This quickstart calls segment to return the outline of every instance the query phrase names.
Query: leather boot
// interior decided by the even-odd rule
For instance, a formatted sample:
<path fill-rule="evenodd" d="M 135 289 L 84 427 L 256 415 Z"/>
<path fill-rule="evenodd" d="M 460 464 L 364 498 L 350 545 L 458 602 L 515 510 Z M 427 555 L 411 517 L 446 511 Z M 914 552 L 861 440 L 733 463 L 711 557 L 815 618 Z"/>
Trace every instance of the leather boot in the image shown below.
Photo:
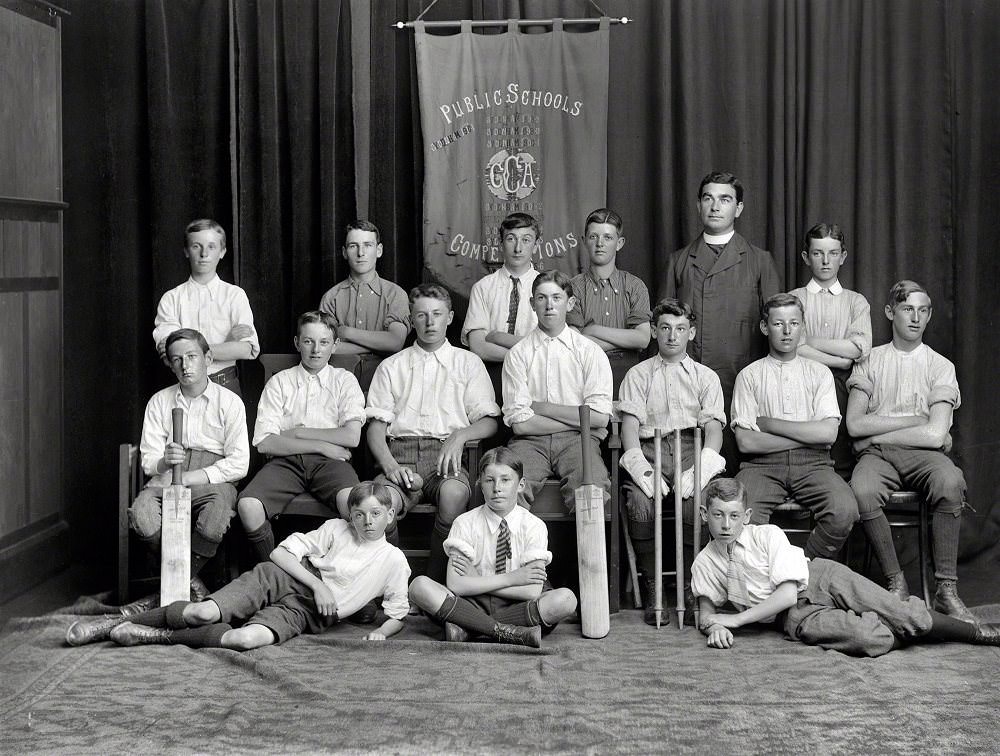
<path fill-rule="evenodd" d="M 123 646 L 131 646 L 151 644 L 168 644 L 174 630 L 159 628 L 155 628 L 126 621 L 114 628 L 111 632 L 110 637 L 116 643 Z"/>
<path fill-rule="evenodd" d="M 468 640 L 470 634 L 465 629 L 451 622 L 445 622 L 444 629 L 444 640 L 451 642 L 464 642 Z"/>
<path fill-rule="evenodd" d="M 987 645 L 1000 646 L 1000 624 L 992 623 L 982 623 L 977 625 L 973 642 L 976 644 Z"/>
<path fill-rule="evenodd" d="M 85 620 L 79 620 L 73 623 L 67 630 L 65 639 L 67 644 L 71 646 L 77 646 L 108 639 L 112 630 L 127 620 L 122 616 L 103 616 L 97 619 Z"/>
<path fill-rule="evenodd" d="M 531 646 L 529 647 L 540 648 L 541 638 L 541 630 L 540 626 L 525 627 L 500 623 L 496 623 L 494 630 L 494 635 L 498 642 L 516 645 Z"/>
<path fill-rule="evenodd" d="M 937 585 L 933 601 L 933 609 L 956 619 L 972 624 L 979 624 L 976 616 L 972 614 L 959 596 L 957 590 L 957 582 L 953 580 L 940 580 Z"/>
<path fill-rule="evenodd" d="M 910 596 L 907 582 L 904 573 L 901 571 L 893 575 L 888 576 L 887 583 L 887 591 L 897 596 L 902 601 L 907 601 Z"/>

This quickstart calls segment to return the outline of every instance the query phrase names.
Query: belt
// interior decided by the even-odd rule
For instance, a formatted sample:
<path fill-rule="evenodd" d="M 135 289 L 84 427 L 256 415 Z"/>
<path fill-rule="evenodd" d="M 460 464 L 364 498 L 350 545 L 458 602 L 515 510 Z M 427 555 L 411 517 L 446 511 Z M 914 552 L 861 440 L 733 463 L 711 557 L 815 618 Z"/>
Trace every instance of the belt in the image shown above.
<path fill-rule="evenodd" d="M 238 379 L 237 370 L 235 364 L 222 370 L 210 374 L 209 379 L 215 383 L 222 385 L 239 380 Z"/>

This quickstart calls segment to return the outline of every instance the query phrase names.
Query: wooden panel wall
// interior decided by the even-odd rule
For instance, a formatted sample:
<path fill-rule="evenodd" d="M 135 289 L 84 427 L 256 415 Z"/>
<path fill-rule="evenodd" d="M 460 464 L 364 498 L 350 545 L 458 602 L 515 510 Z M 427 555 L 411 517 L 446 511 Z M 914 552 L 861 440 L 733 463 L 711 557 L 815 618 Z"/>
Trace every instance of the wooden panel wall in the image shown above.
<path fill-rule="evenodd" d="M 64 565 L 68 556 L 63 494 L 62 261 L 62 158 L 60 17 L 46 5 L 25 0 L 0 0 L 0 601 L 37 583 Z"/>

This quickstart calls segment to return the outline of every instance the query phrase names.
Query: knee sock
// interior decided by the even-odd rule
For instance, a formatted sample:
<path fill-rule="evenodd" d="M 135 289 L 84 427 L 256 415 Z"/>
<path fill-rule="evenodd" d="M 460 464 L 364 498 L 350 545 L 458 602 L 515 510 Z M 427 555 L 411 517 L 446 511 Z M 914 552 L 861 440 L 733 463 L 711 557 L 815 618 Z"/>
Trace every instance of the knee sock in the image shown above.
<path fill-rule="evenodd" d="M 647 539 L 637 538 L 633 536 L 633 542 L 638 570 L 642 573 L 647 580 L 652 580 L 655 575 L 657 567 L 655 563 L 655 542 L 652 538 Z"/>
<path fill-rule="evenodd" d="M 935 575 L 938 580 L 957 580 L 957 562 L 961 517 L 951 513 L 936 511 L 932 518 L 932 533 L 935 570 Z"/>
<path fill-rule="evenodd" d="M 436 519 L 431 533 L 429 554 L 426 574 L 431 579 L 443 585 L 445 583 L 448 559 L 444 551 L 443 545 L 449 534 L 451 525 L 443 523 L 438 519 Z"/>
<path fill-rule="evenodd" d="M 869 543 L 873 550 L 884 575 L 888 577 L 901 571 L 894 545 L 890 526 L 883 511 L 879 511 L 878 516 L 872 519 L 862 520 L 862 526 Z"/>
<path fill-rule="evenodd" d="M 494 636 L 495 620 L 470 601 L 460 597 L 448 596 L 435 613 L 435 618 L 443 622 L 451 622 L 471 632 L 489 636 Z"/>
<path fill-rule="evenodd" d="M 925 637 L 943 641 L 952 641 L 970 643 L 974 642 L 977 629 L 976 625 L 956 619 L 948 615 L 929 609 L 932 621 L 932 625 Z"/>
<path fill-rule="evenodd" d="M 183 617 L 183 609 L 192 602 L 186 601 L 176 601 L 165 607 L 157 607 L 130 617 L 127 621 L 149 627 L 162 628 L 186 628 L 187 624 Z"/>
<path fill-rule="evenodd" d="M 185 645 L 193 648 L 214 647 L 221 647 L 222 636 L 228 631 L 232 629 L 231 625 L 224 623 L 216 623 L 207 625 L 174 630 L 171 634 L 168 642 L 173 645 Z"/>
<path fill-rule="evenodd" d="M 251 545 L 256 563 L 269 561 L 271 552 L 275 549 L 275 541 L 273 531 L 270 522 L 265 520 L 264 524 L 252 531 L 247 531 L 247 537 Z"/>

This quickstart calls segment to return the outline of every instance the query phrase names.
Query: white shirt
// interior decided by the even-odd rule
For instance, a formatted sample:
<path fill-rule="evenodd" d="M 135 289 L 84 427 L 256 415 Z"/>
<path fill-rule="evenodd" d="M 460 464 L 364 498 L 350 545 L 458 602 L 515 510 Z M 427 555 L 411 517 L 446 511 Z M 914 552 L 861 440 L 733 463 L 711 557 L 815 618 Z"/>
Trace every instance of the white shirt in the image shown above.
<path fill-rule="evenodd" d="M 146 406 L 140 444 L 141 463 L 144 470 L 151 478 L 148 486 L 168 486 L 171 482 L 171 470 L 157 475 L 156 467 L 163 456 L 166 445 L 173 440 L 172 409 L 180 407 L 185 413 L 181 443 L 185 449 L 199 449 L 222 455 L 222 459 L 205 468 L 210 483 L 235 483 L 247 475 L 249 463 L 249 449 L 245 409 L 241 398 L 225 387 L 209 381 L 205 392 L 190 400 L 182 392 L 179 384 L 160 390 L 151 397 Z"/>
<path fill-rule="evenodd" d="M 822 287 L 814 278 L 806 286 L 789 291 L 801 300 L 804 306 L 804 332 L 809 336 L 830 339 L 844 339 L 849 341 L 859 349 L 861 356 L 857 359 L 862 359 L 868 355 L 872 347 L 872 328 L 870 306 L 866 298 L 859 293 L 846 289 L 837 281 L 827 288 Z"/>
<path fill-rule="evenodd" d="M 868 359 L 856 363 L 847 384 L 849 389 L 858 388 L 869 396 L 867 413 L 890 417 L 913 416 L 929 417 L 931 405 L 944 401 L 956 409 L 962 404 L 954 364 L 923 343 L 911 352 L 899 351 L 891 342 L 872 349 Z"/>
<path fill-rule="evenodd" d="M 503 265 L 497 271 L 484 277 L 475 283 L 471 289 L 468 309 L 461 333 L 461 344 L 469 346 L 468 336 L 471 331 L 478 330 L 507 332 L 510 296 L 513 285 L 511 279 L 512 273 Z M 518 276 L 520 297 L 517 312 L 514 335 L 519 337 L 529 332 L 537 326 L 537 318 L 531 306 L 532 285 L 539 272 L 535 268 L 532 268 Z"/>
<path fill-rule="evenodd" d="M 468 557 L 478 576 L 491 576 L 496 574 L 496 555 L 497 539 L 501 518 L 485 504 L 461 514 L 453 522 L 449 536 L 444 545 L 446 553 L 450 556 L 456 551 Z M 547 547 L 547 529 L 543 521 L 523 507 L 516 506 L 505 518 L 510 532 L 511 557 L 507 572 L 511 572 L 531 562 L 541 560 L 548 566 L 553 557 Z"/>
<path fill-rule="evenodd" d="M 263 390 L 259 404 L 252 443 L 256 447 L 267 436 L 292 428 L 301 427 L 324 429 L 340 428 L 352 421 L 365 423 L 364 396 L 356 377 L 346 370 L 327 365 L 317 374 L 312 374 L 300 365 L 276 373 L 269 379 Z"/>
<path fill-rule="evenodd" d="M 841 418 L 836 396 L 833 375 L 829 368 L 816 361 L 797 357 L 789 361 L 781 361 L 769 355 L 750 364 L 736 376 L 731 412 L 732 427 L 739 427 L 760 432 L 756 423 L 758 416 L 797 422 Z"/>
<path fill-rule="evenodd" d="M 349 523 L 341 519 L 329 519 L 317 529 L 307 533 L 294 533 L 279 544 L 299 560 L 305 557 L 319 571 L 322 581 L 329 587 L 335 598 L 338 617 L 345 618 L 357 612 L 375 597 L 383 596 L 382 609 L 389 618 L 404 620 L 409 611 L 408 584 L 410 569 L 403 552 L 383 538 L 374 542 L 361 539 Z"/>
<path fill-rule="evenodd" d="M 635 416 L 640 422 L 639 438 L 653 438 L 655 429 L 666 431 L 704 426 L 711 420 L 716 420 L 725 426 L 724 400 L 720 380 L 715 372 L 686 355 L 680 363 L 671 363 L 656 355 L 632 367 L 626 374 L 619 389 L 619 412 Z"/>
<path fill-rule="evenodd" d="M 256 358 L 260 352 L 258 336 L 253 324 L 253 316 L 247 296 L 242 288 L 223 281 L 216 275 L 208 284 L 202 285 L 190 278 L 184 283 L 164 293 L 159 302 L 154 323 L 153 339 L 156 346 L 174 331 L 183 328 L 191 328 L 199 331 L 210 345 L 224 343 L 233 327 L 240 324 L 249 325 L 253 332 L 250 336 L 240 340 L 251 344 L 251 359 Z M 235 365 L 235 361 L 214 360 L 208 372 L 215 373 Z"/>
<path fill-rule="evenodd" d="M 416 344 L 383 360 L 375 371 L 368 393 L 367 417 L 386 422 L 389 437 L 418 436 L 445 439 L 456 430 L 467 427 L 485 416 L 499 416 L 500 412 L 492 383 L 482 360 L 472 352 L 456 348 L 446 341 L 435 351 L 429 353 Z"/>
<path fill-rule="evenodd" d="M 741 567 L 740 573 L 751 606 L 757 605 L 770 596 L 782 582 L 795 581 L 799 593 L 808 587 L 809 570 L 808 561 L 801 548 L 791 545 L 786 535 L 778 526 L 770 524 L 759 525 L 747 524 L 734 544 L 734 556 Z M 732 600 L 728 591 L 729 554 L 725 545 L 713 539 L 697 556 L 692 565 L 691 590 L 696 597 L 706 596 L 717 608 Z M 773 617 L 762 621 L 772 621 Z"/>
<path fill-rule="evenodd" d="M 530 405 L 534 400 L 567 405 L 586 405 L 596 412 L 607 414 L 612 412 L 613 377 L 609 360 L 603 350 L 591 340 L 567 326 L 556 337 L 547 336 L 541 329 L 536 328 L 510 349 L 503 362 L 502 379 L 504 421 L 508 426 L 529 420 L 536 414 Z"/>

